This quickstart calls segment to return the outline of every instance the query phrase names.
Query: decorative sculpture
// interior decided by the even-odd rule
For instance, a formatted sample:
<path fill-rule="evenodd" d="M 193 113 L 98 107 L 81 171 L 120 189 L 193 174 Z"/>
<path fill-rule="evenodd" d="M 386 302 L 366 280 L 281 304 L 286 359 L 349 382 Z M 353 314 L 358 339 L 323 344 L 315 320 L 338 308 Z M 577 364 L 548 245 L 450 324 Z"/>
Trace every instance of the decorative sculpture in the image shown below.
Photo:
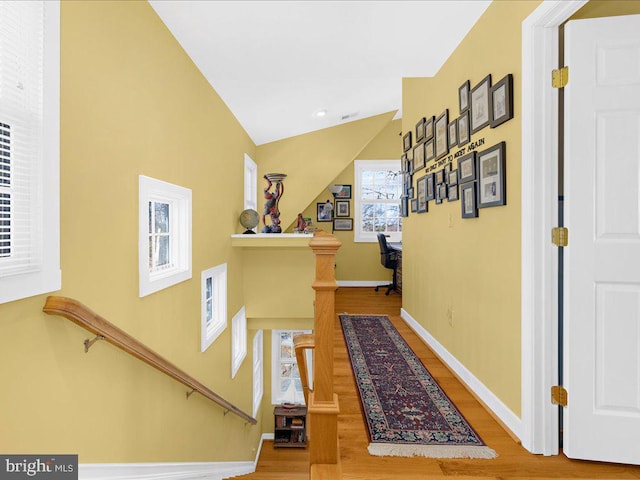
<path fill-rule="evenodd" d="M 264 191 L 266 201 L 262 217 L 262 221 L 264 225 L 262 233 L 281 233 L 282 231 L 279 218 L 280 214 L 278 207 L 280 199 L 284 192 L 283 180 L 286 178 L 286 174 L 270 173 L 263 176 L 267 180 L 268 184 Z M 266 220 L 266 215 L 270 215 L 271 225 L 267 225 Z M 275 187 L 273 191 L 269 191 L 273 185 L 275 181 Z"/>

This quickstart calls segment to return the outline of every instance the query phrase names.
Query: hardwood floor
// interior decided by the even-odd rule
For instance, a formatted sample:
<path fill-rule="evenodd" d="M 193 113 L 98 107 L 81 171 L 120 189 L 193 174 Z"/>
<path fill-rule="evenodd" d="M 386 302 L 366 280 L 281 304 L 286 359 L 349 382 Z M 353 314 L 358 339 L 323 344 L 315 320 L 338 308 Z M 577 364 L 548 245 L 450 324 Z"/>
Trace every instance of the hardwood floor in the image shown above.
<path fill-rule="evenodd" d="M 375 457 L 367 454 L 368 435 L 361 413 L 360 403 L 339 322 L 335 317 L 335 390 L 339 397 L 340 411 L 338 428 L 343 475 L 344 480 L 424 479 L 473 480 L 533 480 L 579 478 L 586 479 L 640 479 L 640 467 L 571 460 L 562 455 L 549 457 L 530 454 L 514 441 L 452 374 L 400 317 L 401 297 L 393 294 L 388 297 L 381 292 L 376 293 L 372 288 L 340 288 L 336 295 L 336 313 L 346 312 L 353 314 L 367 313 L 388 315 L 391 321 L 451 399 L 488 445 L 498 453 L 498 458 L 491 460 L 469 459 L 442 459 L 386 457 Z M 308 449 L 274 449 L 272 442 L 264 442 L 256 473 L 241 477 L 253 480 L 282 479 L 308 479 Z"/>

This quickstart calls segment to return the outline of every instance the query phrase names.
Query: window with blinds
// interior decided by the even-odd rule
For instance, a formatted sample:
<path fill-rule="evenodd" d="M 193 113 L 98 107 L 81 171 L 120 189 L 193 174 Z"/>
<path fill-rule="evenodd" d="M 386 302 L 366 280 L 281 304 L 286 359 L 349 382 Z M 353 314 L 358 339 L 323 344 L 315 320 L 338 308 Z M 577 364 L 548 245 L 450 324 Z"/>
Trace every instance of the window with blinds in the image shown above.
<path fill-rule="evenodd" d="M 58 1 L 14 1 L 2 0 L 0 4 L 0 303 L 18 299 L 59 289 L 61 280 L 59 256 L 59 69 L 60 6 Z"/>
<path fill-rule="evenodd" d="M 11 159 L 10 155 L 11 149 L 11 126 L 0 122 L 0 258 L 5 258 L 11 256 Z"/>

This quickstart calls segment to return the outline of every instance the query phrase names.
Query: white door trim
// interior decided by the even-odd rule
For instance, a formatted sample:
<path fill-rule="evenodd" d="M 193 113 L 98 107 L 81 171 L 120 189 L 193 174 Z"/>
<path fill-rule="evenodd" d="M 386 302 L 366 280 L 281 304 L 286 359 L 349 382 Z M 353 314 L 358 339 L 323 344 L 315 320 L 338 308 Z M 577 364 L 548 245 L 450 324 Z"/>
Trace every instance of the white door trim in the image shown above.
<path fill-rule="evenodd" d="M 558 439 L 558 411 L 550 402 L 550 389 L 557 379 L 558 351 L 557 327 L 558 319 L 557 248 L 550 243 L 550 229 L 557 225 L 557 203 L 558 113 L 557 92 L 550 86 L 551 70 L 558 67 L 558 27 L 585 4 L 588 0 L 557 1 L 545 0 L 522 24 L 522 226 L 521 305 L 522 339 L 521 442 L 529 452 L 556 456 L 559 450 Z"/>

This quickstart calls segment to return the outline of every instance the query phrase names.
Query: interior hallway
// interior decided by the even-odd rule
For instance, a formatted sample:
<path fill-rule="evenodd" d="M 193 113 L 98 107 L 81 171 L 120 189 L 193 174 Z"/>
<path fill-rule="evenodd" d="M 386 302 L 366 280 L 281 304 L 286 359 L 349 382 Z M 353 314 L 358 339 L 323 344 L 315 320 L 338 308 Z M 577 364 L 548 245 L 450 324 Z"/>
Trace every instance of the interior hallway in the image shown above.
<path fill-rule="evenodd" d="M 498 458 L 493 460 L 471 459 L 431 459 L 420 457 L 407 458 L 370 456 L 367 451 L 368 435 L 361 413 L 359 399 L 340 325 L 337 316 L 335 321 L 334 378 L 335 390 L 339 397 L 340 411 L 338 429 L 344 480 L 423 479 L 446 479 L 454 480 L 493 479 L 508 480 L 581 478 L 586 479 L 640 479 L 640 466 L 628 466 L 568 460 L 565 456 L 546 457 L 530 454 L 512 439 L 407 325 L 400 317 L 401 297 L 395 293 L 385 297 L 383 292 L 374 292 L 373 288 L 340 288 L 336 294 L 336 313 L 369 314 L 386 314 L 443 389 L 487 444 L 498 453 Z M 273 442 L 264 442 L 256 473 L 241 477 L 255 480 L 266 479 L 308 479 L 308 449 L 273 449 Z"/>

